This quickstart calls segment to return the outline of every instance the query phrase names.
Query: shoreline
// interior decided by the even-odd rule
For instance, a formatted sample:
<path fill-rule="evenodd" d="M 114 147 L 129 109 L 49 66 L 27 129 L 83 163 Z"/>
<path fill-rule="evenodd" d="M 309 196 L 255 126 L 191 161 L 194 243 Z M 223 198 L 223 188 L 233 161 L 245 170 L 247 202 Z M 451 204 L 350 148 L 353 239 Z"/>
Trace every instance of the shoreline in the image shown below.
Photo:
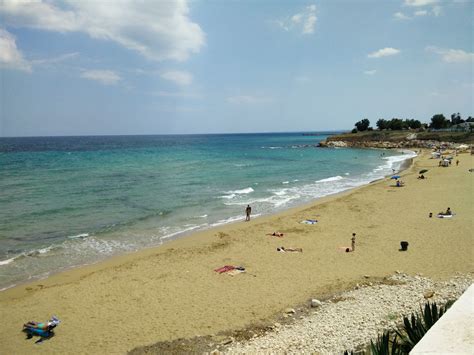
<path fill-rule="evenodd" d="M 183 338 L 217 334 L 222 331 L 242 329 L 252 324 L 263 324 L 289 307 L 306 302 L 310 298 L 320 298 L 352 287 L 367 275 L 376 278 L 387 276 L 397 270 L 409 274 L 421 273 L 437 280 L 448 279 L 457 272 L 467 273 L 473 271 L 472 251 L 464 245 L 470 245 L 473 208 L 465 189 L 472 189 L 472 175 L 466 170 L 472 166 L 472 156 L 465 154 L 459 157 L 461 167 L 437 168 L 437 160 L 429 160 L 425 152 L 415 159 L 412 166 L 401 174 L 406 183 L 404 188 L 394 188 L 387 178 L 273 215 L 260 217 L 247 223 L 233 223 L 168 242 L 159 247 L 113 258 L 108 261 L 71 270 L 46 279 L 6 290 L 0 294 L 0 316 L 16 324 L 32 319 L 42 319 L 56 313 L 63 321 L 54 338 L 35 351 L 72 353 L 71 349 L 80 349 L 85 353 L 122 353 L 147 344 Z M 24 341 L 18 329 L 7 328 L 0 336 L 0 342 L 7 351 L 31 351 L 32 343 Z M 232 277 L 212 271 L 223 265 L 243 265 L 247 272 Z M 450 220 L 428 219 L 427 213 L 441 210 L 450 205 L 457 215 Z M 349 244 L 352 231 L 357 233 L 357 248 L 355 253 L 342 253 L 339 247 Z M 281 245 L 303 248 L 303 253 L 278 253 L 274 250 Z M 431 169 L 425 181 L 416 180 L 417 171 L 422 168 Z M 398 251 L 400 240 L 409 240 L 409 251 L 404 253 Z M 306 218 L 317 218 L 320 222 L 313 226 L 299 223 Z M 275 231 L 285 232 L 284 239 L 264 235 Z M 143 324 L 154 331 L 143 332 Z"/>
<path fill-rule="evenodd" d="M 170 236 L 165 236 L 161 239 L 159 244 L 147 246 L 136 250 L 114 254 L 90 263 L 74 265 L 63 267 L 58 271 L 51 271 L 45 276 L 36 276 L 26 280 L 21 281 L 15 284 L 5 286 L 0 289 L 0 295 L 4 292 L 8 290 L 46 280 L 57 275 L 79 269 L 89 267 L 93 267 L 104 262 L 109 262 L 116 258 L 126 257 L 130 255 L 134 255 L 145 251 L 151 249 L 159 248 L 166 244 L 182 238 L 186 238 L 202 232 L 209 231 L 223 227 L 244 222 L 244 215 L 241 220 L 233 221 L 216 225 L 215 223 L 205 227 L 181 231 L 174 233 Z M 389 174 L 384 176 L 351 188 L 322 196 L 282 210 L 278 210 L 268 214 L 260 214 L 252 218 L 252 220 L 276 216 L 282 213 L 290 212 L 302 208 L 308 208 L 322 201 L 326 201 L 327 198 L 337 197 L 342 194 L 351 192 L 368 185 L 382 181 L 392 174 Z M 400 166 L 397 172 L 401 174 L 409 169 L 418 155 L 415 150 L 398 148 L 392 149 L 401 153 L 408 152 L 415 154 L 414 156 L 405 159 L 401 161 Z M 380 150 L 385 150 L 382 148 L 373 147 L 367 149 Z"/>

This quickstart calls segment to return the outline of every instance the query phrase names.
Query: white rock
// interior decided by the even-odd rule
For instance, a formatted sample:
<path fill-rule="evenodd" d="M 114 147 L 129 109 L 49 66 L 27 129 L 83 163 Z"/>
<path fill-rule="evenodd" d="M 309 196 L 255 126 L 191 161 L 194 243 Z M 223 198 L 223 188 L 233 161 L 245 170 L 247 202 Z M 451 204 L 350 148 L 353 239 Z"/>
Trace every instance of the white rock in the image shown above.
<path fill-rule="evenodd" d="M 315 308 L 318 307 L 322 306 L 322 302 L 317 299 L 311 299 L 311 307 Z"/>

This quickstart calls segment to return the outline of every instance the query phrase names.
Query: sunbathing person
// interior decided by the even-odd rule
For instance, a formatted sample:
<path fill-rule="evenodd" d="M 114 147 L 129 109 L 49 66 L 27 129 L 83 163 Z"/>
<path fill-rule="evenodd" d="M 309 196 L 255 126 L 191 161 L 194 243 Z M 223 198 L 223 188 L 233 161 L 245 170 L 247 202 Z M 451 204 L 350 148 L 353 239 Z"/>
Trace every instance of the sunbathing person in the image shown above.
<path fill-rule="evenodd" d="M 282 246 L 282 247 L 277 248 L 277 251 L 282 252 L 303 252 L 302 248 L 286 248 Z"/>
<path fill-rule="evenodd" d="M 41 343 L 45 339 L 47 339 L 55 335 L 54 334 L 53 330 L 60 322 L 60 320 L 54 316 L 53 316 L 51 320 L 43 323 L 32 321 L 27 322 L 23 326 L 23 332 L 25 332 L 27 336 L 27 339 L 31 339 L 34 336 L 38 336 L 41 338 L 35 343 Z"/>
<path fill-rule="evenodd" d="M 283 237 L 284 235 L 283 233 L 277 232 L 272 232 L 274 233 L 269 233 L 265 235 L 269 235 L 279 237 Z"/>
<path fill-rule="evenodd" d="M 452 212 L 449 206 L 446 211 L 447 212 L 440 212 L 439 215 L 452 215 Z"/>
<path fill-rule="evenodd" d="M 53 315 L 52 319 L 47 322 L 41 323 L 42 322 L 29 321 L 23 325 L 23 327 L 36 329 L 48 331 L 51 330 L 57 326 L 60 322 L 58 318 L 54 316 Z"/>
<path fill-rule="evenodd" d="M 50 329 L 50 322 L 46 322 L 42 323 L 33 321 L 29 321 L 22 326 L 25 328 L 30 328 L 42 330 L 46 331 Z"/>
<path fill-rule="evenodd" d="M 445 212 L 440 212 L 439 211 L 438 216 L 450 216 L 452 215 L 452 211 L 451 210 L 449 206 Z"/>

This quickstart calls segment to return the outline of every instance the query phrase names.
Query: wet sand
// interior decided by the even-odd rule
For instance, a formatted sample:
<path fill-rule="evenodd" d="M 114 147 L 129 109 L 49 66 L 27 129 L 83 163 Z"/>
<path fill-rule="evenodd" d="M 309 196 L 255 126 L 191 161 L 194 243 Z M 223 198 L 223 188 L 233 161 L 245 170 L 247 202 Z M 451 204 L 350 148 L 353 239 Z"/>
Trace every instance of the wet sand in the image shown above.
<path fill-rule="evenodd" d="M 111 259 L 101 263 L 65 272 L 40 281 L 16 287 L 0 293 L 0 318 L 5 322 L 0 337 L 0 348 L 5 354 L 42 353 L 83 354 L 124 353 L 136 347 L 160 341 L 214 334 L 220 331 L 240 328 L 268 320 L 290 306 L 349 288 L 367 276 L 381 277 L 391 274 L 396 270 L 410 274 L 420 273 L 435 279 L 447 279 L 458 272 L 467 273 L 474 271 L 473 226 L 474 206 L 473 202 L 474 174 L 467 171 L 474 166 L 474 158 L 467 154 L 458 155 L 461 165 L 442 168 L 425 153 L 401 176 L 406 186 L 398 188 L 388 179 L 274 215 L 203 231 L 158 247 Z M 29 320 L 45 320 L 55 313 L 62 321 L 54 338 L 37 346 L 20 332 L 23 323 Z M 247 272 L 234 276 L 216 273 L 212 270 L 225 265 L 242 265 Z M 450 207 L 456 215 L 450 219 L 427 218 L 430 211 L 436 213 Z M 303 248 L 303 253 L 279 253 L 275 249 L 280 246 Z M 356 252 L 346 253 L 343 248 L 350 246 L 352 232 L 356 233 Z M 429 169 L 425 180 L 417 180 L 418 170 Z M 409 241 L 408 252 L 399 252 L 401 240 Z M 303 219 L 318 219 L 317 225 L 300 224 Z M 267 235 L 275 231 L 284 233 L 283 239 Z"/>

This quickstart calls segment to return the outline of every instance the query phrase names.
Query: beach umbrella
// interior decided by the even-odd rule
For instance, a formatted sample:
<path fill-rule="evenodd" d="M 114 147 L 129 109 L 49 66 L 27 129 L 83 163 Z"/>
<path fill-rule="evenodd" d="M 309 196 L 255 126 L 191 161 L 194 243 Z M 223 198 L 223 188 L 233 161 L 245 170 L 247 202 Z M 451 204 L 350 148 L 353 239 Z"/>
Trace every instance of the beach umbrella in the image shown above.
<path fill-rule="evenodd" d="M 398 179 L 401 177 L 399 175 L 395 175 L 390 178 L 392 179 Z"/>
<path fill-rule="evenodd" d="M 424 170 L 420 170 L 419 174 L 423 174 L 429 171 L 426 169 L 422 169 Z"/>

